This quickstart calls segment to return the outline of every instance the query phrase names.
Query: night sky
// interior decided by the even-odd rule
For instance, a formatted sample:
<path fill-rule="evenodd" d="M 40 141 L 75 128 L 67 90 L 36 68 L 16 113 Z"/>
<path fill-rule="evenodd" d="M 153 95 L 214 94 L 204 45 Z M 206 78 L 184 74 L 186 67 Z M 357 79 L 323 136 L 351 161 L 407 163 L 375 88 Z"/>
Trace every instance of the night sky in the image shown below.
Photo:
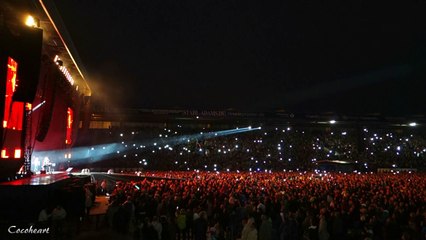
<path fill-rule="evenodd" d="M 170 108 L 254 111 L 266 111 L 283 110 L 290 112 L 311 113 L 331 112 L 354 114 L 381 113 L 385 115 L 408 115 L 425 113 L 426 93 L 426 21 L 424 17 L 425 2 L 415 1 L 401 1 L 398 5 L 371 3 L 375 1 L 309 1 L 193 0 L 184 1 L 168 0 L 63 0 L 55 2 L 87 70 L 94 97 L 103 100 L 110 106 L 149 108 Z"/>

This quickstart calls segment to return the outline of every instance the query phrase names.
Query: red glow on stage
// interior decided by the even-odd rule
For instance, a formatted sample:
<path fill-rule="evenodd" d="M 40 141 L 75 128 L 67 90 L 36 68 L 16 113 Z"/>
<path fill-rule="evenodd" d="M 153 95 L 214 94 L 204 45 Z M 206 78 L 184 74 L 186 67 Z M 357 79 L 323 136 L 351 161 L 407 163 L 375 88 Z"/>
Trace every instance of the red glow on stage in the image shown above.
<path fill-rule="evenodd" d="M 7 65 L 6 84 L 5 88 L 4 115 L 2 125 L 5 131 L 4 133 L 2 147 L 0 157 L 5 159 L 9 158 L 18 159 L 22 159 L 22 149 L 21 142 L 24 119 L 25 114 L 24 111 L 24 102 L 18 102 L 13 100 L 13 97 L 16 91 L 19 86 L 19 81 L 17 77 L 18 64 L 12 57 L 8 57 L 7 61 Z"/>
<path fill-rule="evenodd" d="M 25 108 L 27 109 L 25 110 L 31 111 L 32 109 L 32 104 L 30 103 L 26 103 Z"/>
<path fill-rule="evenodd" d="M 21 153 L 22 153 L 21 149 L 15 149 L 14 156 L 14 158 L 19 159 L 17 158 L 21 158 Z"/>
<path fill-rule="evenodd" d="M 13 158 L 18 159 L 20 159 L 22 156 L 22 150 L 17 148 L 18 149 L 14 149 L 14 153 Z M 7 150 L 6 148 L 1 150 L 1 158 L 10 158 L 9 154 L 8 149 Z"/>
<path fill-rule="evenodd" d="M 2 149 L 1 152 L 1 158 L 9 158 L 9 155 L 8 157 L 6 149 Z"/>
<path fill-rule="evenodd" d="M 13 155 L 14 156 L 12 157 L 17 159 L 22 157 L 22 150 L 20 148 L 16 148 Z M 1 158 L 9 158 L 10 156 L 9 157 L 9 152 L 7 148 L 5 148 L 1 150 Z"/>
<path fill-rule="evenodd" d="M 67 144 L 71 144 L 72 142 L 72 132 L 73 114 L 73 110 L 70 108 L 68 108 L 67 113 L 67 119 L 66 134 L 66 138 L 65 143 Z"/>
<path fill-rule="evenodd" d="M 13 102 L 12 98 L 17 86 L 18 86 L 17 73 L 18 63 L 13 59 L 9 57 L 7 65 L 7 73 L 5 95 L 5 104 L 4 111 L 3 128 L 5 128 L 22 131 L 22 127 L 24 115 L 24 102 Z"/>

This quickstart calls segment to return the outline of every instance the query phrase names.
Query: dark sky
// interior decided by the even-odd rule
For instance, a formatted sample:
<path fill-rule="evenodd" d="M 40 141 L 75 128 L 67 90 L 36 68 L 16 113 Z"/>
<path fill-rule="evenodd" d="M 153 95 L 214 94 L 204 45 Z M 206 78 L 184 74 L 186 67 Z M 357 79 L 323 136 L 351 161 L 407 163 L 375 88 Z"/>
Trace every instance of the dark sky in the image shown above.
<path fill-rule="evenodd" d="M 294 112 L 374 113 L 378 112 L 389 115 L 424 114 L 426 79 L 426 22 L 423 16 L 425 4 L 418 1 L 401 1 L 398 5 L 371 3 L 375 1 L 314 1 L 190 0 L 186 1 L 166 0 L 63 0 L 55 2 L 77 48 L 88 73 L 94 96 L 102 99 L 115 106 L 158 108 L 211 109 L 219 110 L 231 108 L 243 111 L 269 111 L 279 109 Z"/>

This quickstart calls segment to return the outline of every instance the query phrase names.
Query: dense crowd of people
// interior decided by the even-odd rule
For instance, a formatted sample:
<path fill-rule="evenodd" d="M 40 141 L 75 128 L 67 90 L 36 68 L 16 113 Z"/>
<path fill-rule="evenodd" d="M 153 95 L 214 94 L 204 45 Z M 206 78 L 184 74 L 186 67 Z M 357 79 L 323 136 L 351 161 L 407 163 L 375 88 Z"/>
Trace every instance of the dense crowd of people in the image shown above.
<path fill-rule="evenodd" d="M 117 144 L 116 151 L 104 155 L 102 161 L 89 160 L 91 167 L 142 168 L 146 170 L 169 170 L 169 169 L 190 171 L 195 170 L 218 171 L 281 171 L 285 169 L 302 170 L 313 170 L 319 168 L 318 162 L 326 160 L 338 160 L 353 163 L 357 170 L 366 171 L 374 171 L 378 168 L 410 168 L 425 169 L 426 151 L 426 140 L 420 132 L 415 132 L 412 128 L 398 129 L 378 129 L 334 127 L 272 127 L 254 127 L 249 131 L 214 135 L 224 129 L 218 129 L 175 125 L 169 124 L 164 127 L 130 128 L 116 128 L 97 132 L 93 137 L 95 143 L 91 150 L 95 152 L 102 151 L 102 145 L 96 145 L 101 142 Z"/>
<path fill-rule="evenodd" d="M 139 180 L 118 180 L 112 181 L 113 177 L 97 180 L 97 192 L 85 188 L 84 206 L 88 215 L 96 194 L 108 196 L 109 202 L 105 223 L 115 232 L 124 236 L 147 240 L 205 240 L 231 240 L 338 239 L 405 239 L 426 239 L 426 176 L 423 172 L 426 166 L 426 138 L 413 128 L 395 129 L 350 128 L 331 126 L 298 127 L 294 126 L 213 127 L 186 126 L 167 124 L 160 127 L 154 126 L 143 128 L 115 128 L 97 131 L 91 137 L 91 143 L 86 145 L 88 149 L 83 148 L 84 157 L 76 162 L 92 170 L 112 169 L 116 172 L 142 170 Z M 324 169 L 324 162 L 351 167 L 331 171 Z M 378 168 L 390 169 L 389 173 L 377 173 Z"/>
<path fill-rule="evenodd" d="M 272 173 L 228 172 L 224 173 L 195 171 L 146 172 L 146 176 L 159 178 L 146 178 L 141 181 L 118 182 L 114 187 L 104 182 L 98 186 L 105 193 L 110 192 L 110 204 L 107 214 L 108 224 L 119 233 L 131 234 L 137 239 L 251 239 L 371 239 L 426 239 L 426 186 L 425 175 L 420 173 L 381 174 L 353 173 L 349 174 L 301 172 Z"/>

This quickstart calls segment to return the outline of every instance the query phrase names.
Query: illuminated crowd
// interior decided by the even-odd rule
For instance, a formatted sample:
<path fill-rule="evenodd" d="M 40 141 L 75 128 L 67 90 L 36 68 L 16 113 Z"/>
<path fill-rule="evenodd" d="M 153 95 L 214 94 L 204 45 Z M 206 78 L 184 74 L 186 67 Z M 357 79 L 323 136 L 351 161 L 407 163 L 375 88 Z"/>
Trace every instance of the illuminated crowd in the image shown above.
<path fill-rule="evenodd" d="M 400 130 L 373 129 L 363 128 L 359 129 L 338 127 L 297 128 L 292 126 L 280 127 L 254 127 L 250 130 L 238 133 L 206 137 L 207 134 L 213 134 L 218 131 L 210 128 L 185 128 L 180 125 L 171 125 L 164 127 L 151 127 L 134 129 L 130 128 L 112 129 L 106 130 L 97 135 L 93 142 L 92 152 L 102 151 L 101 146 L 94 143 L 115 143 L 119 146 L 110 154 L 104 156 L 101 162 L 90 161 L 91 167 L 142 168 L 146 170 L 166 170 L 170 169 L 191 171 L 195 170 L 218 171 L 281 171 L 285 169 L 300 170 L 312 170 L 318 168 L 318 161 L 331 160 L 347 161 L 357 165 L 358 170 L 365 171 L 373 171 L 377 168 L 411 168 L 424 169 L 426 157 L 426 138 L 420 133 L 409 131 L 412 129 Z"/>
<path fill-rule="evenodd" d="M 109 192 L 111 201 L 107 216 L 109 225 L 118 232 L 131 234 L 140 239 L 366 239 L 420 239 L 425 236 L 426 196 L 425 175 L 418 173 L 425 169 L 426 153 L 426 138 L 414 128 L 396 129 L 377 129 L 364 127 L 320 126 L 309 127 L 291 126 L 253 126 L 199 127 L 168 124 L 160 127 L 130 128 L 114 128 L 99 132 L 93 138 L 89 152 L 98 157 L 90 160 L 88 165 L 93 171 L 111 169 L 117 172 L 132 172 L 142 170 L 143 175 L 170 179 L 159 180 L 147 179 L 140 182 L 121 182 L 117 184 L 104 184 L 103 193 Z M 351 173 L 324 173 L 320 163 L 326 160 L 351 163 Z M 396 169 L 390 174 L 376 174 L 377 168 Z M 414 170 L 400 173 L 396 170 L 405 168 Z"/>
<path fill-rule="evenodd" d="M 416 173 L 384 173 L 380 174 L 362 173 L 315 173 L 309 172 L 261 173 L 239 172 L 211 173 L 201 171 L 169 172 L 147 172 L 146 176 L 174 178 L 175 179 L 144 179 L 143 181 L 119 182 L 113 187 L 105 183 L 99 186 L 101 192 L 110 192 L 110 206 L 107 212 L 107 219 L 110 227 L 123 234 L 131 234 L 139 239 L 284 239 L 426 239 L 426 183 L 424 174 Z"/>
<path fill-rule="evenodd" d="M 216 127 L 184 126 L 177 124 L 168 124 L 160 127 L 118 128 L 100 130 L 90 136 L 91 142 L 73 151 L 74 160 L 79 157 L 78 152 L 80 148 L 83 157 L 79 162 L 92 171 L 137 172 L 146 177 L 139 181 L 111 181 L 112 177 L 107 174 L 109 181 L 97 179 L 97 193 L 109 196 L 109 206 L 106 215 L 106 224 L 118 233 L 132 236 L 136 239 L 188 239 L 231 240 L 337 239 L 426 239 L 426 177 L 424 173 L 426 157 L 426 139 L 420 130 L 413 128 L 387 128 L 328 126 L 303 127 L 297 126 L 238 126 Z M 351 163 L 348 171 L 324 171 L 320 164 L 326 160 L 342 163 Z M 376 173 L 379 168 L 389 169 L 390 173 Z"/>

